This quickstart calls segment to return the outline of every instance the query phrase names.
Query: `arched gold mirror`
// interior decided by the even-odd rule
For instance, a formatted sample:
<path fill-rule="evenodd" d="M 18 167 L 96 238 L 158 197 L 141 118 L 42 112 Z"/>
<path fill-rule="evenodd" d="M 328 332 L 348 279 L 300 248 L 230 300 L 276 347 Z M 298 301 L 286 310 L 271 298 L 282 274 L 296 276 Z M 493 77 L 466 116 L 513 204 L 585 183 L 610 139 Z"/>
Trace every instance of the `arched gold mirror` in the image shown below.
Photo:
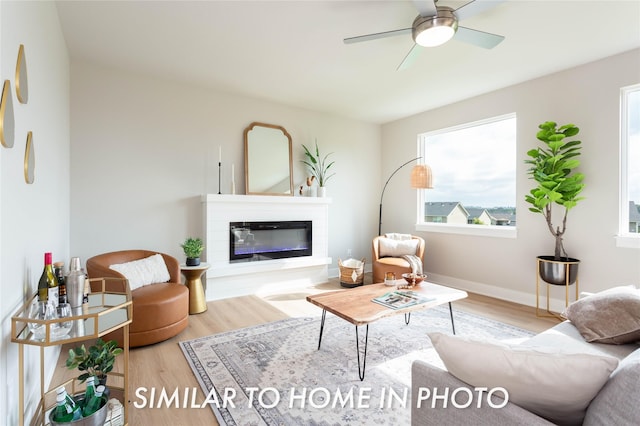
<path fill-rule="evenodd" d="M 24 176 L 26 184 L 33 184 L 35 176 L 35 154 L 32 135 L 32 133 L 30 130 L 27 135 L 24 160 Z"/>
<path fill-rule="evenodd" d="M 283 127 L 269 124 L 254 122 L 244 130 L 245 154 L 245 180 L 246 194 L 261 195 L 270 195 L 293 196 L 292 153 L 292 140 L 290 135 Z"/>

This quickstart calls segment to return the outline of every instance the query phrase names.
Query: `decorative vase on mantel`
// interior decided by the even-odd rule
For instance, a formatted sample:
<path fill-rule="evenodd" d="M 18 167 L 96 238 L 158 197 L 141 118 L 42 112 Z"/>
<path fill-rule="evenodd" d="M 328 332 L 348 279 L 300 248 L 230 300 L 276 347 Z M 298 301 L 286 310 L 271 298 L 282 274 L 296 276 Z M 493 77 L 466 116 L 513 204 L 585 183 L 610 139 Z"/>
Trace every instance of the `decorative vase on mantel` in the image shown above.
<path fill-rule="evenodd" d="M 324 186 L 319 186 L 317 189 L 317 197 L 326 197 L 326 187 Z"/>

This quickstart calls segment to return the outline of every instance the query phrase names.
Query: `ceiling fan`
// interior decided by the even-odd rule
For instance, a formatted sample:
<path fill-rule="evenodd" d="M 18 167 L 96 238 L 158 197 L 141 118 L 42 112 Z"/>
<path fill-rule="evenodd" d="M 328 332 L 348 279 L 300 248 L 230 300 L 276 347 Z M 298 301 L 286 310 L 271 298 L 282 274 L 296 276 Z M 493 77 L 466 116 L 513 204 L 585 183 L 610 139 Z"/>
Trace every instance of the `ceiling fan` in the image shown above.
<path fill-rule="evenodd" d="M 437 0 L 412 0 L 420 14 L 415 19 L 411 27 L 359 36 L 345 38 L 343 43 L 348 44 L 407 34 L 411 33 L 414 42 L 413 46 L 398 67 L 397 70 L 407 69 L 421 51 L 420 47 L 434 47 L 445 43 L 452 38 L 464 42 L 488 49 L 495 47 L 504 40 L 504 36 L 494 34 L 459 26 L 457 22 L 484 12 L 496 6 L 506 0 L 473 0 L 457 9 L 446 6 L 436 6 Z"/>

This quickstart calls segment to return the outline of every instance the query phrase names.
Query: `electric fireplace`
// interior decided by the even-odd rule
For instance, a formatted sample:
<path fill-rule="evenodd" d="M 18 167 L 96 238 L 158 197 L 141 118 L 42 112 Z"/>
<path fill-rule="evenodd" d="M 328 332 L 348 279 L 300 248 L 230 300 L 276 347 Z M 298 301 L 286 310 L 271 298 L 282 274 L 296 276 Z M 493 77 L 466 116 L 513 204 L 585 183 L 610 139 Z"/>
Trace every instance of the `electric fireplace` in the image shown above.
<path fill-rule="evenodd" d="M 229 259 L 231 263 L 269 260 L 307 256 L 312 256 L 312 221 L 269 221 L 245 222 L 230 222 Z"/>

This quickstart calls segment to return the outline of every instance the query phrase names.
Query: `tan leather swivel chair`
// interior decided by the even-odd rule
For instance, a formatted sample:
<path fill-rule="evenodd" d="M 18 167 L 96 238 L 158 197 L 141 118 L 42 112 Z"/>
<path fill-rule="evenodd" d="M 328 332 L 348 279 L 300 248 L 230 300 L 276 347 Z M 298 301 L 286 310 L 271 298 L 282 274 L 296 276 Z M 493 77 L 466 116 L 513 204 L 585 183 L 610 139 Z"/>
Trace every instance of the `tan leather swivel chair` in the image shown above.
<path fill-rule="evenodd" d="M 409 263 L 409 262 L 401 257 L 393 257 L 389 256 L 383 257 L 380 256 L 380 239 L 385 236 L 376 236 L 372 242 L 372 257 L 373 279 L 373 283 L 379 283 L 384 282 L 384 277 L 386 272 L 393 272 L 397 279 L 401 279 L 401 274 L 413 272 Z M 425 246 L 425 242 L 423 238 L 416 236 L 412 236 L 412 240 L 417 240 L 418 242 L 415 254 L 417 256 L 423 261 Z"/>
<path fill-rule="evenodd" d="M 148 345 L 166 340 L 178 334 L 187 327 L 189 316 L 189 292 L 186 286 L 181 283 L 179 261 L 173 257 L 161 252 L 171 278 L 168 282 L 147 285 L 131 291 L 133 311 L 133 318 L 129 328 L 129 347 L 135 347 Z M 101 254 L 87 260 L 86 267 L 89 278 L 113 277 L 126 278 L 122 274 L 109 268 L 110 265 L 124 263 L 149 257 L 158 253 L 153 251 L 141 250 L 126 250 Z M 123 343 L 123 330 L 121 329 L 102 337 L 106 340 L 116 339 L 121 347 Z M 114 289 L 112 291 L 124 291 L 123 288 Z M 114 281 L 112 285 L 119 284 Z"/>

